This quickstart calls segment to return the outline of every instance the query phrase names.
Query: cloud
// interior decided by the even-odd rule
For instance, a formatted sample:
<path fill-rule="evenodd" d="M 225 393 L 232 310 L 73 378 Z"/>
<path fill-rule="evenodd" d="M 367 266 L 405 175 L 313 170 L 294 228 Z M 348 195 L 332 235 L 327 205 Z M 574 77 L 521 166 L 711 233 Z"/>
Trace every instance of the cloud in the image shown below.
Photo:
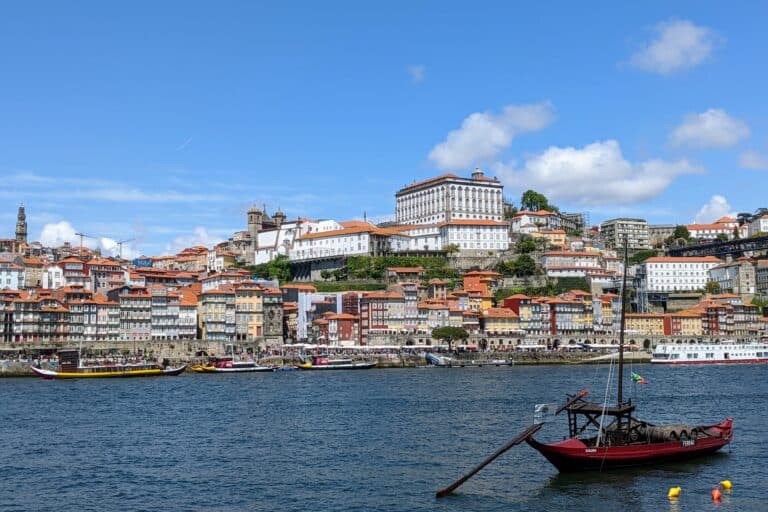
<path fill-rule="evenodd" d="M 407 69 L 411 77 L 412 82 L 417 84 L 422 82 L 425 77 L 425 65 L 410 65 Z"/>
<path fill-rule="evenodd" d="M 681 175 L 701 172 L 701 170 L 684 159 L 672 163 L 656 159 L 638 163 L 631 163 L 624 158 L 619 143 L 613 140 L 595 142 L 582 148 L 566 147 L 551 147 L 540 154 L 528 158 L 521 169 L 498 164 L 494 168 L 505 186 L 515 189 L 534 189 L 557 202 L 562 201 L 574 204 L 594 206 L 601 205 L 623 205 L 641 202 L 654 198 L 667 189 L 674 179 Z"/>
<path fill-rule="evenodd" d="M 166 252 L 173 254 L 177 253 L 186 248 L 200 245 L 210 248 L 222 241 L 222 238 L 210 232 L 204 227 L 199 226 L 194 228 L 192 233 L 179 236 L 173 239 L 170 243 L 166 245 Z"/>
<path fill-rule="evenodd" d="M 709 224 L 722 217 L 726 216 L 736 218 L 737 212 L 732 211 L 731 207 L 727 201 L 726 198 L 720 195 L 714 195 L 710 198 L 709 202 L 702 206 L 694 218 L 694 223 L 701 224 Z"/>
<path fill-rule="evenodd" d="M 634 67 L 642 70 L 665 75 L 695 67 L 706 59 L 711 53 L 715 46 L 721 39 L 715 32 L 706 27 L 698 26 L 687 20 L 669 20 L 657 24 L 654 28 L 657 36 L 631 57 L 630 62 Z"/>
<path fill-rule="evenodd" d="M 739 162 L 740 167 L 745 169 L 768 170 L 768 157 L 765 156 L 755 151 L 745 151 L 740 155 Z"/>
<path fill-rule="evenodd" d="M 750 129 L 745 122 L 729 115 L 723 109 L 710 109 L 700 114 L 688 114 L 681 125 L 674 129 L 669 138 L 670 143 L 674 146 L 684 146 L 702 148 L 723 148 L 733 146 L 741 140 L 749 137 Z"/>
<path fill-rule="evenodd" d="M 45 224 L 42 229 L 39 240 L 44 246 L 51 247 L 58 247 L 68 243 L 75 247 L 80 247 L 81 240 L 77 230 L 73 227 L 71 223 L 65 220 L 58 222 Z M 82 240 L 83 245 L 93 250 L 100 250 L 103 255 L 110 256 L 117 256 L 120 250 L 118 241 L 108 237 L 96 237 L 84 236 Z M 140 252 L 127 243 L 123 243 L 121 254 L 123 258 L 129 259 L 140 256 Z"/>
<path fill-rule="evenodd" d="M 554 111 L 550 102 L 535 104 L 506 106 L 498 116 L 488 112 L 474 112 L 464 119 L 460 128 L 449 133 L 445 141 L 435 146 L 429 153 L 429 159 L 441 170 L 461 170 L 494 158 L 509 147 L 514 137 L 523 133 L 541 130 L 554 120 Z"/>

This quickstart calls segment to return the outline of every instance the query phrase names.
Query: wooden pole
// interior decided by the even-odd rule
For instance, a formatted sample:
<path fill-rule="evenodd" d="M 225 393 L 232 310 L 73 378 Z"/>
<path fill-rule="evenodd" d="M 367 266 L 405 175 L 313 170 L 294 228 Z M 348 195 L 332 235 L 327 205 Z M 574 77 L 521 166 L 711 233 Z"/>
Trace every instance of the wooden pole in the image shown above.
<path fill-rule="evenodd" d="M 437 491 L 436 498 L 441 498 L 451 493 L 483 468 L 502 454 L 514 446 L 519 444 L 539 430 L 542 426 L 542 424 L 533 424 L 515 438 L 499 449 L 486 459 L 474 468 L 467 474 L 446 488 Z"/>

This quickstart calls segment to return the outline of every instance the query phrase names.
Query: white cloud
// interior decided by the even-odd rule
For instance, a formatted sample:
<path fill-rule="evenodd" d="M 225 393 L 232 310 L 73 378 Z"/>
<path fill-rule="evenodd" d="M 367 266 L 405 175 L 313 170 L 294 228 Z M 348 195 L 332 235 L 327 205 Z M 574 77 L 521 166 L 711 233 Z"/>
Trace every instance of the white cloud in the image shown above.
<path fill-rule="evenodd" d="M 407 69 L 413 83 L 420 83 L 424 80 L 425 76 L 425 65 L 410 65 Z"/>
<path fill-rule="evenodd" d="M 556 202 L 561 201 L 582 205 L 624 205 L 649 200 L 666 190 L 676 177 L 685 174 L 698 173 L 702 170 L 683 159 L 672 163 L 657 159 L 638 163 L 631 163 L 624 158 L 619 143 L 613 140 L 595 142 L 580 149 L 572 147 L 550 147 L 542 153 L 528 158 L 521 169 L 515 169 L 509 166 L 497 165 L 496 170 L 504 185 L 517 190 L 534 189 Z"/>
<path fill-rule="evenodd" d="M 646 45 L 632 56 L 630 62 L 635 67 L 642 70 L 666 75 L 674 72 L 692 68 L 704 61 L 711 53 L 715 45 L 721 39 L 716 33 L 707 27 L 698 26 L 687 20 L 670 20 L 658 23 L 655 27 L 656 38 Z"/>
<path fill-rule="evenodd" d="M 768 170 L 768 157 L 765 156 L 755 151 L 745 151 L 740 155 L 739 164 L 742 168 L 760 170 Z"/>
<path fill-rule="evenodd" d="M 498 116 L 488 112 L 474 112 L 464 119 L 460 128 L 449 133 L 445 141 L 435 146 L 429 154 L 429 158 L 439 168 L 445 170 L 461 170 L 494 158 L 509 147 L 514 137 L 523 133 L 541 130 L 554 120 L 554 111 L 550 102 L 534 104 L 506 106 Z"/>
<path fill-rule="evenodd" d="M 705 224 L 711 223 L 720 218 L 726 216 L 736 218 L 737 212 L 732 211 L 731 207 L 727 201 L 726 198 L 720 195 L 715 195 L 710 198 L 709 202 L 702 206 L 694 218 L 694 223 Z"/>
<path fill-rule="evenodd" d="M 745 122 L 729 115 L 723 109 L 710 109 L 702 113 L 696 114 L 688 114 L 682 124 L 673 130 L 669 138 L 671 144 L 675 146 L 685 146 L 703 148 L 721 148 L 733 146 L 740 140 L 749 137 L 751 131 Z"/>
<path fill-rule="evenodd" d="M 175 254 L 186 248 L 200 245 L 210 248 L 223 240 L 222 238 L 210 232 L 204 227 L 199 226 L 194 228 L 193 233 L 179 236 L 173 239 L 170 243 L 166 245 L 166 253 Z"/>
<path fill-rule="evenodd" d="M 67 220 L 58 222 L 45 224 L 42 229 L 39 240 L 44 246 L 53 247 L 59 247 L 65 243 L 69 243 L 75 247 L 79 247 L 81 240 L 77 230 Z M 120 251 L 117 241 L 111 238 L 105 237 L 98 237 L 84 236 L 82 240 L 83 245 L 93 250 L 99 249 L 104 256 L 117 256 Z M 127 243 L 123 243 L 121 256 L 124 258 L 131 259 L 140 255 L 140 252 Z"/>

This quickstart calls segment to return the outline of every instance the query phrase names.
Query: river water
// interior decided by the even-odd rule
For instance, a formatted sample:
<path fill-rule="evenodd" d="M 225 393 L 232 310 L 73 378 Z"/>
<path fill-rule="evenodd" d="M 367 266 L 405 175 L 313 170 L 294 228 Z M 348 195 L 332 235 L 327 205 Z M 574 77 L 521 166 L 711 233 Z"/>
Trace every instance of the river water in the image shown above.
<path fill-rule="evenodd" d="M 638 404 L 638 416 L 649 421 L 707 424 L 734 417 L 736 433 L 731 447 L 716 455 L 693 462 L 599 474 L 564 476 L 525 443 L 510 450 L 459 488 L 456 494 L 439 500 L 433 496 L 530 424 L 535 403 L 563 401 L 565 394 L 588 388 L 592 399 L 603 401 L 608 365 L 416 369 L 223 375 L 187 374 L 173 378 L 53 381 L 26 379 L 0 379 L 0 510 L 128 510 L 431 511 L 605 511 L 768 511 L 768 460 L 763 452 L 766 424 L 766 365 L 675 367 L 638 365 L 633 368 L 650 382 L 645 386 L 625 384 L 625 390 Z M 552 441 L 565 434 L 564 417 L 547 424 L 537 436 Z M 709 492 L 723 479 L 730 479 L 735 487 L 719 504 L 713 504 Z M 681 498 L 672 503 L 666 497 L 668 488 L 682 486 Z"/>

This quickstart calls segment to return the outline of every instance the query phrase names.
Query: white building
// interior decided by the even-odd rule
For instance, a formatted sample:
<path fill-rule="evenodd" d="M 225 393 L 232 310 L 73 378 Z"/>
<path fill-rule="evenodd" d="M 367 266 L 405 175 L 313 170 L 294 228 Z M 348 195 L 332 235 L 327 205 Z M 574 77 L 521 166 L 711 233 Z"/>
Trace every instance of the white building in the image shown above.
<path fill-rule="evenodd" d="M 545 210 L 533 211 L 521 210 L 511 219 L 511 230 L 515 233 L 530 234 L 544 230 L 562 229 L 562 218 L 556 213 Z"/>
<path fill-rule="evenodd" d="M 711 224 L 692 224 L 686 226 L 691 237 L 702 240 L 714 240 L 718 238 L 718 236 L 723 235 L 729 239 L 733 238 L 734 229 L 738 228 L 738 223 L 735 219 L 728 217 L 723 217 Z"/>
<path fill-rule="evenodd" d="M 759 233 L 768 233 L 768 215 L 764 215 L 753 220 L 749 225 L 748 232 L 748 236 L 753 236 Z"/>
<path fill-rule="evenodd" d="M 704 289 L 709 278 L 709 270 L 723 263 L 720 259 L 712 256 L 705 257 L 653 257 L 646 260 L 640 266 L 638 276 L 642 276 L 642 281 L 639 285 L 645 292 L 693 291 Z"/>
<path fill-rule="evenodd" d="M 548 277 L 585 277 L 592 274 L 600 274 L 605 273 L 600 253 L 594 252 L 569 251 L 550 251 L 545 253 L 542 259 L 542 264 Z"/>
<path fill-rule="evenodd" d="M 0 260 L 0 289 L 20 290 L 24 287 L 25 268 L 10 261 Z"/>
<path fill-rule="evenodd" d="M 446 174 L 406 186 L 396 193 L 396 223 L 401 224 L 440 224 L 457 220 L 466 220 L 470 219 L 503 221 L 503 186 L 497 178 L 486 178 L 480 169 L 476 169 L 469 180 L 452 174 Z"/>
<path fill-rule="evenodd" d="M 57 289 L 65 286 L 64 273 L 62 268 L 57 264 L 48 264 L 43 268 L 42 275 L 42 288 L 47 289 Z"/>

